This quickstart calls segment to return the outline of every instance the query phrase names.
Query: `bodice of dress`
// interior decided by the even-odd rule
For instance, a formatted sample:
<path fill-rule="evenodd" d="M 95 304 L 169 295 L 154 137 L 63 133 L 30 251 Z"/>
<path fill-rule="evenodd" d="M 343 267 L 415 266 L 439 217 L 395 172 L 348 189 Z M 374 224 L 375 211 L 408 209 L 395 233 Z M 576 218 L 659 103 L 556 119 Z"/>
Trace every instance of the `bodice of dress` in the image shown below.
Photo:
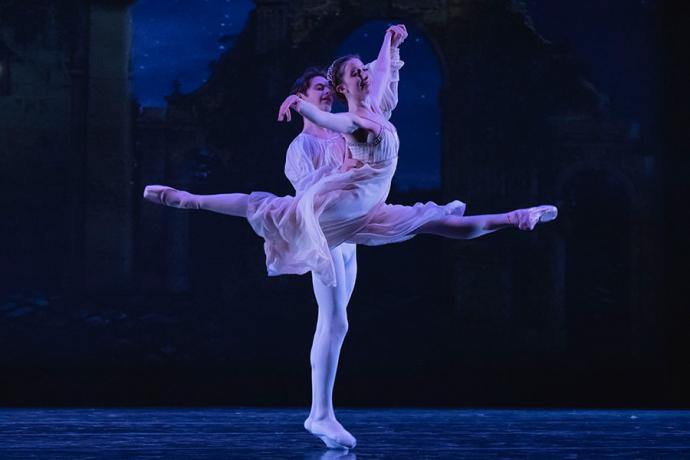
<path fill-rule="evenodd" d="M 370 164 L 374 164 L 397 158 L 399 147 L 399 138 L 396 129 L 380 124 L 380 132 L 372 142 L 347 142 L 352 158 Z"/>

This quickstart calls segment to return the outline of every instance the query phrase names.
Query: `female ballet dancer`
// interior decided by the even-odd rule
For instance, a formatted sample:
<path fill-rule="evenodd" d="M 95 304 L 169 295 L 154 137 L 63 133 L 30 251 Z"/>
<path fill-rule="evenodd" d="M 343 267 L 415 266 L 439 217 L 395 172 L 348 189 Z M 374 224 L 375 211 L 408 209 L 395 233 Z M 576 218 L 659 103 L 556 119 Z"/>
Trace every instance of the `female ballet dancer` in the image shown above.
<path fill-rule="evenodd" d="M 328 72 L 332 85 L 347 101 L 349 112 L 340 114 L 327 113 L 292 94 L 280 107 L 279 120 L 290 119 L 291 108 L 315 124 L 342 133 L 347 139 L 353 162 L 344 172 L 323 177 L 297 196 L 278 197 L 267 192 L 237 193 L 214 195 L 196 195 L 159 185 L 145 187 L 144 197 L 154 202 L 180 208 L 209 210 L 235 216 L 246 217 L 256 233 L 263 237 L 269 275 L 312 272 L 324 285 L 336 286 L 335 270 L 329 249 L 345 242 L 374 245 L 402 241 L 420 233 L 426 233 L 461 239 L 473 238 L 504 228 L 515 226 L 523 230 L 532 230 L 537 223 L 555 219 L 557 211 L 554 206 L 541 206 L 502 214 L 463 216 L 465 205 L 458 200 L 442 206 L 431 203 L 402 206 L 384 204 L 397 161 L 399 142 L 395 129 L 382 115 L 380 108 L 382 89 L 387 82 L 390 65 L 390 47 L 383 46 L 373 70 L 374 78 L 369 81 L 369 71 L 358 58 L 349 56 L 336 60 Z M 321 432 L 312 424 L 312 433 L 319 437 L 330 447 L 354 447 L 356 441 L 345 431 Z"/>

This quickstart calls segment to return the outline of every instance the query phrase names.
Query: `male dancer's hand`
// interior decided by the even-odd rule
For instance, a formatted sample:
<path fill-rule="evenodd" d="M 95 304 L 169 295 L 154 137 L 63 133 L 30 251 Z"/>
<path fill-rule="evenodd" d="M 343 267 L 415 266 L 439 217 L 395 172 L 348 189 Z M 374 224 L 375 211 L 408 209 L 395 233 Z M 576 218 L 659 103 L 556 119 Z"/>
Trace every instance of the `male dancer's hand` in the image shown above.
<path fill-rule="evenodd" d="M 278 121 L 282 121 L 286 120 L 287 122 L 291 122 L 291 108 L 299 113 L 299 104 L 303 101 L 300 97 L 296 95 L 289 95 L 280 106 L 278 116 Z"/>

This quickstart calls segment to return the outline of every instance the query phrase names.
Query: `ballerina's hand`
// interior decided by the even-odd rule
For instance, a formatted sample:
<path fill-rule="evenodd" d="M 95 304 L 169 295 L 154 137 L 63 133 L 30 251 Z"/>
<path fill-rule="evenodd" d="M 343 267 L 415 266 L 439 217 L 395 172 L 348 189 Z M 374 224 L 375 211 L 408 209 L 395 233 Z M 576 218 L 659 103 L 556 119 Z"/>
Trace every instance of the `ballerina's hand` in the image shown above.
<path fill-rule="evenodd" d="M 389 31 L 393 34 L 391 44 L 392 47 L 399 47 L 405 40 L 408 36 L 408 33 L 404 24 L 400 24 L 391 26 L 387 29 L 387 33 Z"/>
<path fill-rule="evenodd" d="M 290 110 L 291 108 L 299 113 L 298 106 L 302 99 L 295 95 L 289 95 L 284 101 L 281 105 L 279 110 L 278 117 L 278 121 L 291 121 L 291 114 Z"/>

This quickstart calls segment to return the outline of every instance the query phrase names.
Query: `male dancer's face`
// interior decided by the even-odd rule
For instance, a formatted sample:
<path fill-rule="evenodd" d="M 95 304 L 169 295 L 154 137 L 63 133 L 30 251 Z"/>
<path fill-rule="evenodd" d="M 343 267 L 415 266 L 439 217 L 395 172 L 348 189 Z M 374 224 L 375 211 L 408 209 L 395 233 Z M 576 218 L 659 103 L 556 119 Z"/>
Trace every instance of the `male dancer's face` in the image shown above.
<path fill-rule="evenodd" d="M 333 104 L 333 92 L 327 79 L 319 75 L 312 77 L 309 86 L 307 89 L 306 94 L 302 93 L 299 94 L 301 98 L 311 103 L 324 111 L 330 112 Z"/>

